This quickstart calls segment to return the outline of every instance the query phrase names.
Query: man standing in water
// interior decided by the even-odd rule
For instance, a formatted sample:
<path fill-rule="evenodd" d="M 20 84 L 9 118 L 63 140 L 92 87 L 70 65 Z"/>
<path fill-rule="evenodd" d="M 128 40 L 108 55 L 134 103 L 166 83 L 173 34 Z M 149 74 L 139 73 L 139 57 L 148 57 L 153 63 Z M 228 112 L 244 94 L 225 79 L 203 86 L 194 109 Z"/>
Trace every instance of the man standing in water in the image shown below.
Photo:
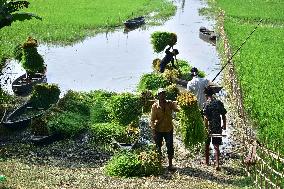
<path fill-rule="evenodd" d="M 174 60 L 176 59 L 176 55 L 180 54 L 179 53 L 179 51 L 177 49 L 173 49 L 171 53 L 170 48 L 172 48 L 172 46 L 170 46 L 170 47 L 166 49 L 165 53 L 166 53 L 165 57 L 161 60 L 160 65 L 160 71 L 162 74 L 165 70 L 166 66 L 169 62 L 171 62 L 173 67 L 176 68 L 176 66 L 174 64 Z"/>
<path fill-rule="evenodd" d="M 173 131 L 172 112 L 175 111 L 179 111 L 177 104 L 175 102 L 168 100 L 166 100 L 166 92 L 164 89 L 160 88 L 157 93 L 158 97 L 158 101 L 157 101 L 152 105 L 151 114 L 151 126 L 153 133 L 155 143 L 157 148 L 160 155 L 161 157 L 161 150 L 163 138 L 165 139 L 169 164 L 168 169 L 169 171 L 173 171 L 176 169 L 173 167 L 172 160 L 174 155 L 173 138 Z"/>
<path fill-rule="evenodd" d="M 208 130 L 208 134 L 210 135 L 215 134 L 219 135 L 222 134 L 222 129 L 226 131 L 226 114 L 227 112 L 223 104 L 220 100 L 215 99 L 212 95 L 214 94 L 214 92 L 211 87 L 206 87 L 204 90 L 205 95 L 207 100 L 204 104 L 203 112 L 204 116 L 204 120 L 205 126 Z M 205 160 L 207 165 L 209 165 L 209 147 L 211 140 L 214 147 L 215 155 L 216 166 L 216 170 L 220 171 L 219 162 L 219 158 L 220 152 L 219 147 L 222 143 L 222 137 L 209 136 L 207 142 L 206 140 L 205 149 Z M 221 116 L 222 118 L 223 124 L 221 128 Z"/>
<path fill-rule="evenodd" d="M 201 111 L 203 107 L 203 104 L 206 100 L 204 92 L 205 86 L 206 88 L 209 84 L 209 80 L 204 78 L 199 77 L 198 74 L 198 69 L 195 67 L 194 66 L 191 70 L 191 72 L 192 80 L 188 81 L 187 86 L 187 90 L 191 92 L 196 96 L 198 101 L 198 105 L 200 109 Z"/>

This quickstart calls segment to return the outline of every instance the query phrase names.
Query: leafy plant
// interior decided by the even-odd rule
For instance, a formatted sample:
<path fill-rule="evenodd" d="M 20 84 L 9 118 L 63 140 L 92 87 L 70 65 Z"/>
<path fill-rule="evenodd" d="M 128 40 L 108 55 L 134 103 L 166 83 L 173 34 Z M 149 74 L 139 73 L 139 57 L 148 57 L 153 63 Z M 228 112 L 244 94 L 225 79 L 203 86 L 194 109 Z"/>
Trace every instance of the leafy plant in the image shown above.
<path fill-rule="evenodd" d="M 170 85 L 170 82 L 165 79 L 161 74 L 153 73 L 148 73 L 150 74 L 146 74 L 142 75 L 138 85 L 138 91 L 151 90 L 157 90 L 159 88 L 164 88 L 169 85 Z"/>
<path fill-rule="evenodd" d="M 109 114 L 113 121 L 120 123 L 122 125 L 127 125 L 131 123 L 133 121 L 137 120 L 138 118 L 142 113 L 142 105 L 140 97 L 138 95 L 134 95 L 130 93 L 121 93 L 123 94 L 116 95 L 111 97 L 109 102 L 107 105 L 107 109 L 110 113 Z"/>
<path fill-rule="evenodd" d="M 153 150 L 149 151 L 123 151 L 120 153 L 115 155 L 108 163 L 105 168 L 106 175 L 107 174 L 111 176 L 132 177 L 134 177 L 156 175 L 160 174 L 162 170 L 162 166 L 161 163 L 158 158 L 158 154 L 154 151 Z"/>
<path fill-rule="evenodd" d="M 50 105 L 55 103 L 58 101 L 60 93 L 60 90 L 57 85 L 53 84 L 49 84 L 43 83 L 45 84 L 38 84 L 33 87 L 33 89 L 30 100 L 31 105 L 34 107 L 46 108 L 50 107 Z"/>
<path fill-rule="evenodd" d="M 151 36 L 151 41 L 154 51 L 158 53 L 164 50 L 167 45 L 172 46 L 176 44 L 177 40 L 177 35 L 175 33 L 165 32 L 155 31 L 157 32 L 152 33 Z"/>
<path fill-rule="evenodd" d="M 178 113 L 180 129 L 179 127 L 183 142 L 184 143 L 186 147 L 191 148 L 205 141 L 205 128 L 203 123 L 202 116 L 200 113 L 197 103 L 197 99 L 192 93 L 188 92 L 183 92 L 177 97 L 178 105 L 179 105 L 181 109 L 179 113 Z"/>

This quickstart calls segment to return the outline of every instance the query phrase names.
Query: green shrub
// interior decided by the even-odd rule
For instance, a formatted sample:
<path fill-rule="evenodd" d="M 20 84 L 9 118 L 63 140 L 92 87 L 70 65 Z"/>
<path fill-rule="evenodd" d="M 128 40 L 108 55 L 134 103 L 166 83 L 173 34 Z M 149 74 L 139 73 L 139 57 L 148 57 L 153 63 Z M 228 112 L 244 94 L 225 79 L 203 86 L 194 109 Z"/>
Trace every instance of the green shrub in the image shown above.
<path fill-rule="evenodd" d="M 161 163 L 158 159 L 158 155 L 155 151 L 152 150 L 148 151 L 137 152 L 133 151 L 124 151 L 114 156 L 108 163 L 105 168 L 106 175 L 107 174 L 111 176 L 132 177 L 134 177 L 156 175 L 160 174 L 162 171 L 162 167 Z"/>
<path fill-rule="evenodd" d="M 154 51 L 158 53 L 164 50 L 167 45 L 172 46 L 176 44 L 177 40 L 177 35 L 174 33 L 166 32 L 162 32 L 158 31 L 151 34 L 151 41 Z"/>
<path fill-rule="evenodd" d="M 47 108 L 51 106 L 50 105 L 55 103 L 58 101 L 60 93 L 60 90 L 57 85 L 53 84 L 49 84 L 43 83 L 45 84 L 38 84 L 33 87 L 33 89 L 30 100 L 32 106 L 35 107 Z"/>
<path fill-rule="evenodd" d="M 29 37 L 27 41 L 24 43 L 23 48 L 23 53 L 21 61 L 23 67 L 28 73 L 32 73 L 43 72 L 45 68 L 44 64 L 44 60 L 42 56 L 38 53 L 37 48 L 38 45 L 36 40 L 30 37 Z M 17 54 L 20 56 L 20 53 Z"/>
<path fill-rule="evenodd" d="M 113 138 L 114 140 L 121 142 L 125 142 L 127 137 L 126 128 L 116 123 L 95 123 L 97 124 L 93 124 L 90 129 L 93 137 L 96 143 L 104 144 L 105 143 L 111 143 Z"/>
<path fill-rule="evenodd" d="M 88 116 L 89 118 L 90 114 L 90 107 L 88 103 L 87 103 L 85 99 L 85 95 L 82 93 L 76 92 L 69 90 L 64 96 L 64 97 L 59 100 L 58 105 L 58 106 L 61 110 L 66 111 L 77 113 L 81 115 Z"/>
<path fill-rule="evenodd" d="M 134 121 L 138 120 L 139 117 L 142 113 L 142 103 L 140 98 L 138 95 L 134 95 L 130 93 L 121 93 L 123 94 L 116 95 L 111 97 L 109 102 L 107 105 L 107 110 L 111 113 L 109 114 L 112 120 L 121 124 L 122 125 L 127 125 Z"/>
<path fill-rule="evenodd" d="M 164 88 L 169 85 L 170 85 L 170 82 L 165 79 L 162 74 L 152 73 L 148 73 L 150 74 L 146 74 L 142 75 L 138 85 L 138 91 L 151 90 L 155 91 L 156 90 L 159 88 Z"/>

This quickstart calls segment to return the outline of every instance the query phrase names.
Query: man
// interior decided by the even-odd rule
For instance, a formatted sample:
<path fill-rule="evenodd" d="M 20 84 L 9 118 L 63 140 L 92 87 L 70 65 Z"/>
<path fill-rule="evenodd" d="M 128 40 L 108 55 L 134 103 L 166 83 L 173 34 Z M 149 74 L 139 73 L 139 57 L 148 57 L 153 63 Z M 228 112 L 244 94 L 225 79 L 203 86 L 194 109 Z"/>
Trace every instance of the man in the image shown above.
<path fill-rule="evenodd" d="M 191 92 L 196 96 L 198 101 L 198 105 L 201 111 L 203 107 L 203 104 L 206 100 L 204 92 L 205 86 L 206 88 L 209 84 L 209 80 L 204 78 L 200 78 L 198 75 L 198 69 L 195 67 L 194 66 L 191 70 L 191 75 L 193 78 L 187 84 L 187 90 Z"/>
<path fill-rule="evenodd" d="M 208 130 L 209 137 L 208 138 L 205 145 L 205 160 L 207 165 L 209 165 L 209 147 L 211 140 L 214 147 L 215 155 L 216 166 L 216 170 L 220 171 L 219 162 L 219 158 L 220 152 L 219 147 L 222 143 L 222 136 L 219 137 L 209 136 L 213 134 L 221 135 L 222 133 L 222 129 L 226 131 L 226 114 L 227 112 L 223 104 L 220 100 L 218 100 L 213 97 L 214 92 L 211 87 L 206 87 L 204 91 L 206 97 L 206 101 L 204 104 L 203 112 L 204 116 L 204 121 L 205 125 Z M 221 116 L 222 118 L 223 124 L 221 128 Z"/>
<path fill-rule="evenodd" d="M 173 130 L 172 113 L 173 111 L 177 111 L 179 110 L 176 103 L 172 101 L 168 100 L 166 100 L 166 92 L 164 89 L 160 88 L 157 93 L 158 97 L 158 101 L 157 101 L 152 105 L 151 114 L 151 126 L 153 133 L 155 143 L 159 153 L 161 156 L 161 150 L 163 138 L 165 139 L 167 149 L 167 153 L 169 162 L 168 170 L 170 171 L 174 171 L 176 169 L 173 167 L 172 160 L 174 155 L 173 138 Z"/>
<path fill-rule="evenodd" d="M 172 46 L 170 46 L 170 47 L 166 49 L 165 53 L 166 53 L 165 57 L 161 60 L 160 65 L 160 71 L 162 74 L 165 70 L 166 66 L 169 62 L 171 62 L 173 67 L 176 68 L 176 66 L 174 64 L 174 56 L 176 60 L 176 55 L 180 53 L 179 52 L 177 49 L 173 49 L 171 53 L 170 48 L 172 48 Z"/>

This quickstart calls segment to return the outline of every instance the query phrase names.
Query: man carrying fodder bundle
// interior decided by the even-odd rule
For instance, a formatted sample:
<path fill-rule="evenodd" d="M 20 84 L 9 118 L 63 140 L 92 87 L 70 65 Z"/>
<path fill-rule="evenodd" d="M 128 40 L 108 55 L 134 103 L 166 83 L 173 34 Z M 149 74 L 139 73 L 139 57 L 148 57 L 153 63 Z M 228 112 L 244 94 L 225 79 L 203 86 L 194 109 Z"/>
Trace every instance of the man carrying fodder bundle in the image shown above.
<path fill-rule="evenodd" d="M 172 160 L 174 155 L 173 138 L 173 131 L 172 112 L 175 111 L 179 111 L 179 109 L 176 103 L 170 100 L 166 100 L 166 93 L 165 89 L 161 88 L 159 88 L 157 93 L 158 97 L 158 101 L 154 102 L 151 109 L 151 126 L 153 133 L 154 140 L 157 148 L 160 155 L 161 157 L 161 150 L 163 138 L 165 139 L 167 150 L 169 164 L 168 169 L 169 171 L 173 171 L 176 169 L 173 167 Z"/>
<path fill-rule="evenodd" d="M 213 96 L 214 92 L 212 88 L 207 86 L 204 90 L 206 101 L 204 104 L 203 108 L 204 120 L 205 126 L 207 127 L 209 135 L 205 145 L 205 160 L 207 165 L 209 165 L 209 147 L 211 140 L 214 147 L 215 155 L 216 166 L 216 170 L 219 171 L 220 170 L 219 163 L 219 158 L 220 152 L 219 147 L 222 143 L 222 137 L 220 136 L 211 136 L 214 135 L 221 135 L 222 133 L 222 129 L 226 131 L 226 114 L 227 112 L 225 108 L 224 109 L 224 104 L 219 100 L 214 98 Z M 223 124 L 221 128 L 221 116 L 222 118 Z"/>
<path fill-rule="evenodd" d="M 178 53 L 180 52 L 176 49 L 173 49 L 171 53 L 170 48 L 172 48 L 172 46 L 170 46 L 170 47 L 166 49 L 165 53 L 166 53 L 165 57 L 161 60 L 160 65 L 160 71 L 162 74 L 165 70 L 167 64 L 171 62 L 173 68 L 177 68 L 174 64 L 175 58 L 176 60 L 176 55 L 180 54 Z"/>

